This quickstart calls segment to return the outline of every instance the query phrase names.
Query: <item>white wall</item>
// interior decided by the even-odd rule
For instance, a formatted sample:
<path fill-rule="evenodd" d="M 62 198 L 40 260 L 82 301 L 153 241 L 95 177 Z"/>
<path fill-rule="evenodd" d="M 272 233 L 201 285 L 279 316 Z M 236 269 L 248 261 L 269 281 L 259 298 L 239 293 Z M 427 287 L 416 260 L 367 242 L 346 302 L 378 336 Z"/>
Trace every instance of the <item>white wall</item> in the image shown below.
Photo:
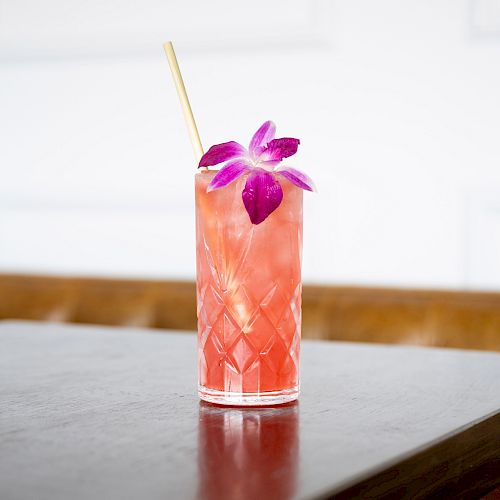
<path fill-rule="evenodd" d="M 135 3 L 112 0 L 83 2 L 2 0 L 0 12 L 0 271 L 189 278 L 194 276 L 193 157 L 161 44 L 169 38 L 176 40 L 177 51 L 205 146 L 232 139 L 246 143 L 260 122 L 273 118 L 282 134 L 301 138 L 301 150 L 290 163 L 307 171 L 315 180 L 320 193 L 305 196 L 304 277 L 307 281 L 429 287 L 500 289 L 500 0 L 376 1 L 280 0 L 239 3 L 223 0 L 207 2 L 147 0 Z"/>

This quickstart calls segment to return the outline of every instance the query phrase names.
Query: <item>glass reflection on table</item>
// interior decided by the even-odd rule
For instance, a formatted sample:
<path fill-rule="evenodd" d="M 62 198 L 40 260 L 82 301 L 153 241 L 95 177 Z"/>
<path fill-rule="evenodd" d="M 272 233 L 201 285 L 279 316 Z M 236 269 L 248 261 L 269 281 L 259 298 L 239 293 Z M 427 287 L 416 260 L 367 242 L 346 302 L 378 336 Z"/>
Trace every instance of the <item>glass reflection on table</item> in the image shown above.
<path fill-rule="evenodd" d="M 293 497 L 296 489 L 299 448 L 299 406 L 297 401 L 277 407 L 245 408 L 216 406 L 202 401 L 199 407 L 198 450 L 198 462 L 199 474 L 198 497 L 209 500 L 238 499 L 285 499 Z"/>

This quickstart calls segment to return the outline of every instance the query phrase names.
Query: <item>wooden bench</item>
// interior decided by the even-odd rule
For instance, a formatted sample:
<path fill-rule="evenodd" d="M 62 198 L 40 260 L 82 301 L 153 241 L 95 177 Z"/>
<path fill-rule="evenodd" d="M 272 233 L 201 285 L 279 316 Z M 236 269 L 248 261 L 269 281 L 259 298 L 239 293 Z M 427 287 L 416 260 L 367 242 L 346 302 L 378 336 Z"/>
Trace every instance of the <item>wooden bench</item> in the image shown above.
<path fill-rule="evenodd" d="M 324 286 L 305 284 L 303 290 L 303 338 L 377 342 L 492 350 L 500 350 L 500 293 Z M 190 330 L 196 329 L 195 284 L 189 281 L 168 281 L 17 275 L 0 275 L 0 319 L 27 319 L 63 322 Z"/>

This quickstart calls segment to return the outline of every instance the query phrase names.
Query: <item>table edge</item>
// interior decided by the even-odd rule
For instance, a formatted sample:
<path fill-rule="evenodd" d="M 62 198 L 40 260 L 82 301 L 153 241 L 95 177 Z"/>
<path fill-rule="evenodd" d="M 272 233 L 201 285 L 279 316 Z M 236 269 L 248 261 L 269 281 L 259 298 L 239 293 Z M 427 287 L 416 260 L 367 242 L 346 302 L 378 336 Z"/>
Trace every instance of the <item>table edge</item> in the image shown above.
<path fill-rule="evenodd" d="M 500 409 L 471 422 L 440 438 L 367 471 L 366 473 L 313 497 L 316 500 L 334 499 L 339 500 L 358 498 L 381 498 L 397 496 L 399 498 L 462 498 L 466 491 L 468 497 L 480 497 L 500 486 Z"/>

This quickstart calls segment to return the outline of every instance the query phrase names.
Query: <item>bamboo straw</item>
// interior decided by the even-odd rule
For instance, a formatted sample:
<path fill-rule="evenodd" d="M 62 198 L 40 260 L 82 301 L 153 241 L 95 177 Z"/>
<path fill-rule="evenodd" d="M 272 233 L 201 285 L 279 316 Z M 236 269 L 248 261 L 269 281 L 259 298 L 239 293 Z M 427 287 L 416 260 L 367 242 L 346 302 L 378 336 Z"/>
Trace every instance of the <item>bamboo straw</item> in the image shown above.
<path fill-rule="evenodd" d="M 204 153 L 194 117 L 188 98 L 184 84 L 173 46 L 170 40 L 163 45 L 170 67 L 179 98 L 191 141 L 197 164 L 199 162 Z"/>

